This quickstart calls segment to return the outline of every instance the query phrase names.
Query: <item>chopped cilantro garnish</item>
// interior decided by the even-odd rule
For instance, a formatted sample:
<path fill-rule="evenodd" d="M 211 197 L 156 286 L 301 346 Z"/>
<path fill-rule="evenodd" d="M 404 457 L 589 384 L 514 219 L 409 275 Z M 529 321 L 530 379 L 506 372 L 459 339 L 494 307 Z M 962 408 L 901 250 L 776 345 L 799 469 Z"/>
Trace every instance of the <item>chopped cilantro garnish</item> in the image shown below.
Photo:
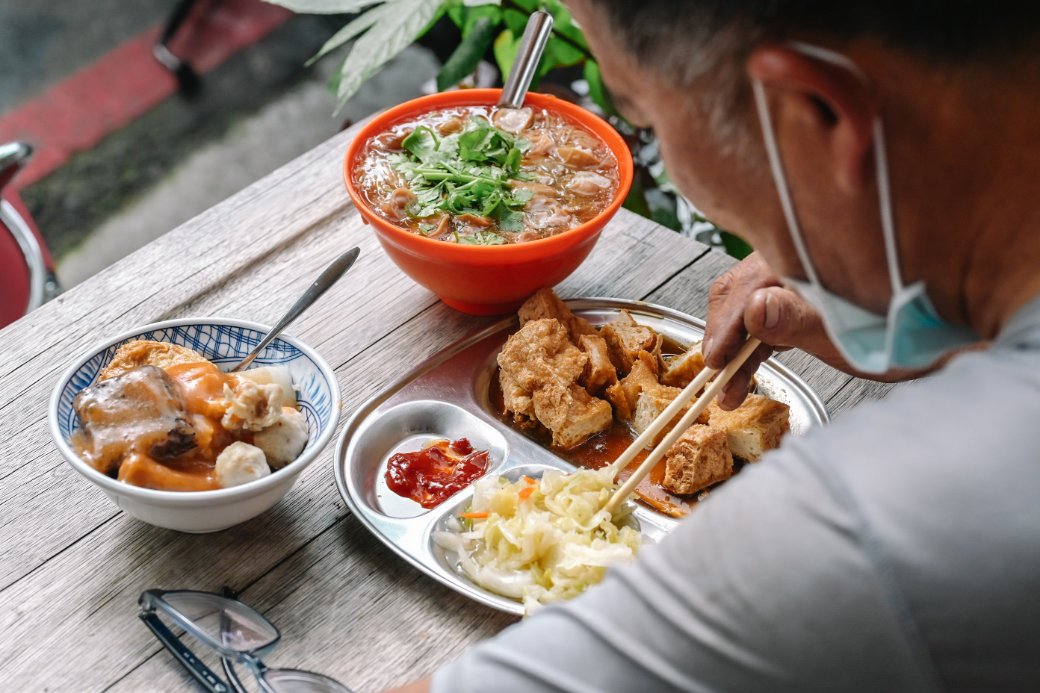
<path fill-rule="evenodd" d="M 523 215 L 521 210 L 532 195 L 528 190 L 513 188 L 513 181 L 527 179 L 520 169 L 523 155 L 530 145 L 527 141 L 498 129 L 486 117 L 472 116 L 462 131 L 440 137 L 428 126 L 419 126 L 402 141 L 402 151 L 391 160 L 392 167 L 405 178 L 416 198 L 408 210 L 412 217 L 422 219 L 446 212 L 454 215 L 471 214 L 495 219 L 502 231 L 516 232 L 523 229 Z M 480 232 L 473 236 L 457 237 L 456 242 L 485 245 L 494 245 L 507 242 L 501 235 L 491 232 Z"/>
<path fill-rule="evenodd" d="M 492 231 L 479 231 L 471 235 L 459 236 L 457 242 L 461 244 L 478 245 L 501 245 L 506 243 L 506 240 L 500 235 Z"/>

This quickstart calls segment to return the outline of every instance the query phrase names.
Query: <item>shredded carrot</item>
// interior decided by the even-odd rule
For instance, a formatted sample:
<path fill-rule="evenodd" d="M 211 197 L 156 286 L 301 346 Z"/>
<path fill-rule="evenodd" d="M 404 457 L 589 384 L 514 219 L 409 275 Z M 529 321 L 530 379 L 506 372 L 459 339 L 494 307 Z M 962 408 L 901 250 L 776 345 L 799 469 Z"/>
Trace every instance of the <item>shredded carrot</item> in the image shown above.
<path fill-rule="evenodd" d="M 535 490 L 533 486 L 528 486 L 519 491 L 518 495 L 520 500 L 524 500 L 531 496 Z"/>
<path fill-rule="evenodd" d="M 535 479 L 529 476 L 524 475 L 522 478 L 528 485 L 532 485 L 536 483 Z"/>
<path fill-rule="evenodd" d="M 465 513 L 461 513 L 458 517 L 469 519 L 484 519 L 488 517 L 488 512 L 467 512 Z"/>

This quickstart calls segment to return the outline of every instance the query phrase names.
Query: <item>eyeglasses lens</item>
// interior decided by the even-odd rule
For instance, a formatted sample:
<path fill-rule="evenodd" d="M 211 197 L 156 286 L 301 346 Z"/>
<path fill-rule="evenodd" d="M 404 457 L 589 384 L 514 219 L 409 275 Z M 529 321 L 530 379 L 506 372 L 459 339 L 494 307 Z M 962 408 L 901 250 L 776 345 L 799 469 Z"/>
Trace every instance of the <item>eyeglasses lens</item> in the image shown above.
<path fill-rule="evenodd" d="M 239 602 L 211 594 L 196 592 L 169 592 L 162 597 L 167 603 L 193 622 L 200 629 L 217 642 L 237 651 L 248 652 L 266 647 L 278 639 L 278 632 L 269 621 L 253 609 Z"/>
<path fill-rule="evenodd" d="M 269 669 L 264 672 L 264 678 L 268 685 L 277 693 L 352 693 L 349 689 L 331 678 L 316 673 L 291 669 Z"/>

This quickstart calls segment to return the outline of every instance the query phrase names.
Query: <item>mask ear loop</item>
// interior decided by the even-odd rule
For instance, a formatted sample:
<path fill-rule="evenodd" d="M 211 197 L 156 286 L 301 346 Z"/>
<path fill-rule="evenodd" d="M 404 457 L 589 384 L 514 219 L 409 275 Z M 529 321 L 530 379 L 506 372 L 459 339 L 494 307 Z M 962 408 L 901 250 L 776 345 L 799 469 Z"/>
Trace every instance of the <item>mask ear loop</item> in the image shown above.
<path fill-rule="evenodd" d="M 876 174 L 876 181 L 878 192 L 881 223 L 889 275 L 894 298 L 904 291 L 905 286 L 902 277 L 895 234 L 895 226 L 891 194 L 886 145 L 881 118 L 876 116 L 873 125 L 875 142 L 874 146 Z"/>
<path fill-rule="evenodd" d="M 805 245 L 795 211 L 775 136 L 774 129 L 763 84 L 758 80 L 752 80 L 752 87 L 770 167 L 781 205 L 797 254 L 809 281 L 818 288 L 822 287 Z"/>

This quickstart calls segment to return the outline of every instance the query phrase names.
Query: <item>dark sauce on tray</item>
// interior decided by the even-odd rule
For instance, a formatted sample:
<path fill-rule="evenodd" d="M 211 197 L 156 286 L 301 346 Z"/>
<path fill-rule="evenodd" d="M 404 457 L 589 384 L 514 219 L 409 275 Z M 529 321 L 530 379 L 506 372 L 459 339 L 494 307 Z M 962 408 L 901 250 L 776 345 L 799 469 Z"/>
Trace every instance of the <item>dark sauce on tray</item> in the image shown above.
<path fill-rule="evenodd" d="M 438 440 L 418 451 L 397 453 L 390 458 L 385 476 L 388 487 L 397 494 L 415 501 L 428 510 L 433 508 L 483 475 L 489 466 L 489 453 L 485 450 L 475 451 L 467 438 L 460 438 L 454 441 Z"/>

